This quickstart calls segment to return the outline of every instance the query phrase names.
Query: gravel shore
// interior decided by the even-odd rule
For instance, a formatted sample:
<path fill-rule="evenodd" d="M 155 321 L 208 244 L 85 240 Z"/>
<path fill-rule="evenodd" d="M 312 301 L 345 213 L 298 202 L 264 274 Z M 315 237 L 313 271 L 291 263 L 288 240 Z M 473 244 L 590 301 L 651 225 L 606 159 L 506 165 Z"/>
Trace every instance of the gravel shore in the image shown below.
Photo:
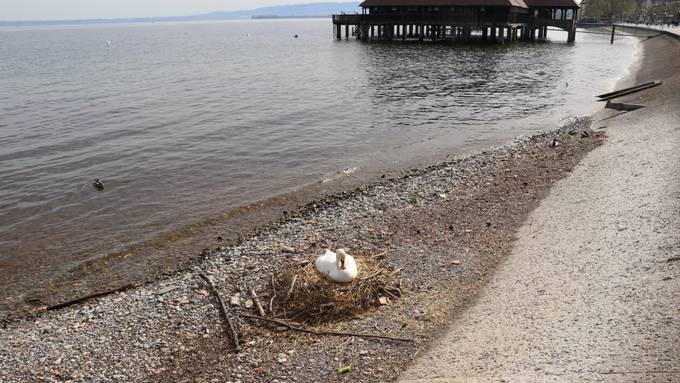
<path fill-rule="evenodd" d="M 0 382 L 148 382 L 168 381 L 191 382 L 253 382 L 378 381 L 393 380 L 450 322 L 452 316 L 475 296 L 475 292 L 487 282 L 496 265 L 510 253 L 515 232 L 556 181 L 566 176 L 584 155 L 602 143 L 603 134 L 589 129 L 590 120 L 584 117 L 550 133 L 516 139 L 512 144 L 460 158 L 355 190 L 328 197 L 253 233 L 238 245 L 207 251 L 203 260 L 190 269 L 148 285 L 91 300 L 78 305 L 4 323 L 0 343 Z M 298 333 L 243 318 L 234 319 L 241 338 L 241 353 L 234 354 L 224 333 L 215 302 L 198 274 L 210 275 L 226 301 L 240 290 L 245 299 L 247 285 L 266 293 L 273 272 L 296 266 L 329 248 L 345 247 L 358 256 L 383 254 L 383 262 L 400 271 L 403 279 L 403 296 L 349 321 L 324 324 L 320 329 L 366 333 L 411 338 L 414 343 L 347 337 L 321 337 Z M 231 308 L 232 313 L 255 313 L 242 304 Z M 338 368 L 352 365 L 352 371 L 340 376 Z"/>

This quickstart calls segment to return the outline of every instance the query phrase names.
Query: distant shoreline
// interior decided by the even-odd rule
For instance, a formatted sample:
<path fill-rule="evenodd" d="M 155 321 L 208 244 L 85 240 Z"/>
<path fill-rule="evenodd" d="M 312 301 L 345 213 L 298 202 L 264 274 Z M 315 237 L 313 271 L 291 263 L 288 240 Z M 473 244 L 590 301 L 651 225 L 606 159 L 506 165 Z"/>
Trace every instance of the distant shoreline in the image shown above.
<path fill-rule="evenodd" d="M 283 16 L 273 15 L 264 15 L 260 16 L 252 16 L 251 19 L 254 20 L 259 20 L 282 19 L 322 19 L 331 18 L 333 15 L 306 15 L 308 16 L 300 15 Z"/>
<path fill-rule="evenodd" d="M 72 25 L 91 25 L 114 24 L 143 23 L 172 22 L 203 21 L 238 20 L 261 19 L 319 18 L 327 18 L 336 13 L 351 13 L 358 10 L 358 3 L 352 2 L 337 2 L 333 3 L 314 3 L 268 7 L 239 11 L 222 11 L 203 14 L 183 16 L 148 17 L 115 18 L 107 19 L 101 18 L 83 19 L 39 20 L 0 20 L 0 27 L 20 27 L 43 26 Z"/>

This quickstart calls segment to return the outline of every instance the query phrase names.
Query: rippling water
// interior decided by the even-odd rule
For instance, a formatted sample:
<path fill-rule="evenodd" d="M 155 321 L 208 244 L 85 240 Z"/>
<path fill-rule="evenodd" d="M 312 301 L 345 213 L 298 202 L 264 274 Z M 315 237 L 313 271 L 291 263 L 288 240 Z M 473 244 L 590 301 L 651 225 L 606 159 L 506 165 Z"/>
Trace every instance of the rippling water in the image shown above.
<path fill-rule="evenodd" d="M 623 38 L 610 46 L 607 35 L 579 35 L 576 45 L 565 45 L 566 33 L 551 32 L 554 43 L 475 46 L 428 44 L 363 44 L 356 41 L 334 41 L 330 20 L 280 20 L 182 24 L 158 24 L 36 29 L 0 29 L 0 276 L 0 293 L 27 287 L 39 280 L 49 279 L 74 266 L 236 206 L 270 197 L 336 175 L 342 169 L 393 168 L 498 142 L 514 136 L 552 127 L 565 117 L 588 114 L 593 94 L 608 91 L 634 60 L 636 40 Z M 93 178 L 103 178 L 107 188 L 101 193 L 91 186 Z"/>

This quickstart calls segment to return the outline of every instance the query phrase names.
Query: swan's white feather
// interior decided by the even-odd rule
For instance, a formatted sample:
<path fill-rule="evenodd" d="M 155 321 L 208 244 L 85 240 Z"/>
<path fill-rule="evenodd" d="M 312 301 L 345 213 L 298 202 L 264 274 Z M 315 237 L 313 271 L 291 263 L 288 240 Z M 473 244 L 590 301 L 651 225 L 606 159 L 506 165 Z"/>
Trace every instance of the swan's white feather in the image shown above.
<path fill-rule="evenodd" d="M 325 253 L 317 258 L 315 264 L 317 269 L 320 273 L 337 282 L 346 283 L 352 282 L 358 276 L 358 268 L 355 259 L 348 254 L 345 259 L 345 269 L 340 269 L 340 268 L 336 253 L 328 249 L 327 249 Z"/>

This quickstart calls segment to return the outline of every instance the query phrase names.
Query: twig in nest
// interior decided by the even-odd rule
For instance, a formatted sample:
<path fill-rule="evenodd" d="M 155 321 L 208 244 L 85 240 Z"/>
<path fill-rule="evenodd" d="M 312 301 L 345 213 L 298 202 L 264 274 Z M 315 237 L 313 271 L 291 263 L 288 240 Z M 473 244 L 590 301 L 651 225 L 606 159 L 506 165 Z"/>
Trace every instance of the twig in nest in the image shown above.
<path fill-rule="evenodd" d="M 270 299 L 269 306 L 269 310 L 272 315 L 274 314 L 273 308 L 273 304 L 274 300 L 276 297 L 276 287 L 274 278 L 274 274 L 271 274 L 271 288 L 273 292 L 272 296 Z"/>
<path fill-rule="evenodd" d="M 227 325 L 227 332 L 233 344 L 235 351 L 239 353 L 240 349 L 237 332 L 236 332 L 228 313 L 226 306 L 214 284 L 213 281 L 203 274 L 199 274 L 200 277 L 205 280 L 212 293 L 214 294 L 218 302 L 218 308 Z"/>
<path fill-rule="evenodd" d="M 366 280 L 374 277 L 382 273 L 383 270 L 382 269 L 370 275 L 363 278 L 362 279 L 362 280 Z"/>
<path fill-rule="evenodd" d="M 297 275 L 294 275 L 292 280 L 291 283 L 290 288 L 287 293 L 286 298 L 287 300 L 292 293 L 294 289 L 296 281 L 298 277 Z"/>
<path fill-rule="evenodd" d="M 387 289 L 383 288 L 382 291 L 390 296 L 395 299 L 398 299 L 398 296 L 391 292 Z"/>
<path fill-rule="evenodd" d="M 391 340 L 405 342 L 414 342 L 414 339 L 393 337 L 370 334 L 364 334 L 345 332 L 319 331 L 293 326 L 286 321 L 268 318 L 252 315 L 243 314 L 240 316 L 247 318 L 273 323 L 288 328 L 288 329 L 304 333 L 320 336 L 345 336 L 365 338 L 369 338 Z"/>
<path fill-rule="evenodd" d="M 261 304 L 257 295 L 256 291 L 251 287 L 249 290 L 252 298 L 255 304 L 259 314 L 264 317 L 265 316 L 265 312 Z"/>

